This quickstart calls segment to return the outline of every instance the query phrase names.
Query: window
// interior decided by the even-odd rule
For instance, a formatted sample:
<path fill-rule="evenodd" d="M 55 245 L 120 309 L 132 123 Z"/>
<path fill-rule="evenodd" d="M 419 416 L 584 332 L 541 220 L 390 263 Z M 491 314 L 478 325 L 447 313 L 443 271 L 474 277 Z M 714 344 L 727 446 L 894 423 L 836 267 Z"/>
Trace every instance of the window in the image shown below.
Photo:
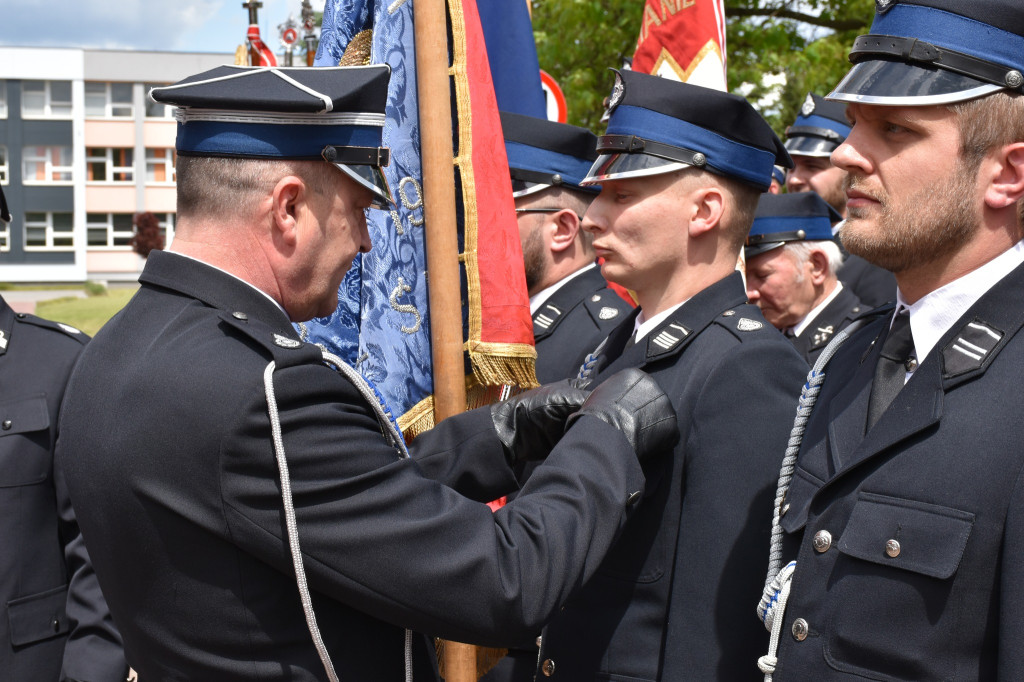
<path fill-rule="evenodd" d="M 147 118 L 162 118 L 173 119 L 175 107 L 166 105 L 162 103 L 153 101 L 148 94 L 152 88 L 159 87 L 163 87 L 163 84 L 146 83 L 144 87 L 146 94 L 145 100 L 146 102 L 146 110 L 145 114 Z"/>
<path fill-rule="evenodd" d="M 72 152 L 70 147 L 57 146 L 55 147 L 24 147 L 23 152 L 23 179 L 26 184 L 72 182 Z"/>
<path fill-rule="evenodd" d="M 133 96 L 133 87 L 131 83 L 85 82 L 85 110 L 86 116 L 95 117 L 115 117 L 130 118 L 134 115 Z"/>
<path fill-rule="evenodd" d="M 134 152 L 133 148 L 87 148 L 86 152 L 87 172 L 87 181 L 92 182 L 125 183 L 134 181 L 134 168 L 133 164 Z"/>
<path fill-rule="evenodd" d="M 9 162 L 6 146 L 0 146 L 0 184 L 8 185 L 9 179 Z"/>
<path fill-rule="evenodd" d="M 25 250 L 70 250 L 74 248 L 73 217 L 71 213 L 46 212 L 27 212 L 25 216 Z"/>
<path fill-rule="evenodd" d="M 128 247 L 130 241 L 134 234 L 133 213 L 87 213 L 86 223 L 87 231 L 87 245 L 91 247 Z"/>
<path fill-rule="evenodd" d="M 10 250 L 10 225 L 0 222 L 0 252 L 5 252 Z"/>
<path fill-rule="evenodd" d="M 70 118 L 72 109 L 71 96 L 71 81 L 43 81 L 27 80 L 22 82 L 22 113 L 25 118 L 36 117 Z"/>
<path fill-rule="evenodd" d="M 176 181 L 175 172 L 176 157 L 175 150 L 167 148 L 152 148 L 146 150 L 146 177 L 147 183 L 172 183 Z"/>
<path fill-rule="evenodd" d="M 0 118 L 7 118 L 8 114 L 7 97 L 7 86 L 6 81 L 0 79 Z"/>
<path fill-rule="evenodd" d="M 164 239 L 164 248 L 168 247 L 173 236 L 174 230 L 175 213 L 158 213 L 157 216 L 159 222 L 160 232 Z"/>

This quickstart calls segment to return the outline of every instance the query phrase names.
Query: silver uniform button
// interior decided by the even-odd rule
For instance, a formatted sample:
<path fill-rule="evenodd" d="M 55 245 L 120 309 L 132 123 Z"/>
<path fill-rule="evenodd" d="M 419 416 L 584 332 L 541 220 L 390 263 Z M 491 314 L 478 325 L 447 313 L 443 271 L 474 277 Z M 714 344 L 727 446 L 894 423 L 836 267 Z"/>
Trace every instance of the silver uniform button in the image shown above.
<path fill-rule="evenodd" d="M 538 636 L 536 639 L 536 645 L 539 649 L 542 645 L 542 636 Z"/>
<path fill-rule="evenodd" d="M 548 677 L 554 676 L 555 668 L 555 662 L 551 659 L 545 659 L 541 665 L 541 669 L 544 675 Z"/>
<path fill-rule="evenodd" d="M 894 558 L 898 557 L 901 551 L 901 547 L 899 542 L 895 539 L 891 539 L 886 542 L 885 552 L 889 557 Z"/>
<path fill-rule="evenodd" d="M 598 302 L 601 300 L 601 296 L 599 295 L 594 295 L 591 299 L 592 302 Z"/>
<path fill-rule="evenodd" d="M 792 634 L 795 640 L 802 642 L 808 637 L 809 626 L 806 620 L 802 618 L 798 618 L 793 622 L 792 629 Z"/>
<path fill-rule="evenodd" d="M 814 536 L 812 542 L 814 548 L 816 552 L 821 553 L 827 552 L 830 548 L 832 544 L 832 535 L 826 530 L 819 530 Z"/>

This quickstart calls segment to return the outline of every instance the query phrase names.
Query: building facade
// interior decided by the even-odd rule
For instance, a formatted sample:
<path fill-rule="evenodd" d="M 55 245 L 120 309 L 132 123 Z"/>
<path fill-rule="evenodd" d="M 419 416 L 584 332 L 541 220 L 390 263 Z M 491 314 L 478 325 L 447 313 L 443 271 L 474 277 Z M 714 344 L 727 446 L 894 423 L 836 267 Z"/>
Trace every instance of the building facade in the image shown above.
<path fill-rule="evenodd" d="M 0 47 L 0 180 L 14 219 L 8 227 L 0 226 L 0 282 L 135 281 L 144 263 L 128 243 L 134 233 L 133 218 L 139 212 L 151 212 L 158 217 L 168 243 L 173 236 L 175 209 L 174 147 L 176 126 L 171 109 L 148 99 L 148 89 L 234 60 L 234 54 L 150 52 L 48 48 Z"/>

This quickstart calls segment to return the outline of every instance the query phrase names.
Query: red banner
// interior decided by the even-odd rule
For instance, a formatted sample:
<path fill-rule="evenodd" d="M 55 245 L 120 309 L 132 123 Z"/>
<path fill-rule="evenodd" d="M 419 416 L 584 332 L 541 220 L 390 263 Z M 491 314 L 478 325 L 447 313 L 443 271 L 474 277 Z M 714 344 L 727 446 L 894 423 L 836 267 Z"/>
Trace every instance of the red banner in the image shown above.
<path fill-rule="evenodd" d="M 726 51 L 724 0 L 646 0 L 637 47 L 632 64 L 633 70 L 726 91 Z"/>

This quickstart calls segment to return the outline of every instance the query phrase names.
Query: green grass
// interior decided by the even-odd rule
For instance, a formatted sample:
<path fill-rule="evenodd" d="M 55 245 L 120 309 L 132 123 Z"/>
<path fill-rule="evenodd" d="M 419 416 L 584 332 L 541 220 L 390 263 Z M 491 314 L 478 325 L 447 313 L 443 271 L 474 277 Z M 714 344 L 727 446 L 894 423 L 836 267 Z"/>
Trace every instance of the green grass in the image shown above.
<path fill-rule="evenodd" d="M 115 288 L 102 295 L 97 295 L 86 298 L 65 297 L 39 302 L 36 308 L 36 314 L 41 317 L 71 325 L 90 335 L 94 335 L 105 323 L 125 305 L 135 292 L 135 288 Z"/>

